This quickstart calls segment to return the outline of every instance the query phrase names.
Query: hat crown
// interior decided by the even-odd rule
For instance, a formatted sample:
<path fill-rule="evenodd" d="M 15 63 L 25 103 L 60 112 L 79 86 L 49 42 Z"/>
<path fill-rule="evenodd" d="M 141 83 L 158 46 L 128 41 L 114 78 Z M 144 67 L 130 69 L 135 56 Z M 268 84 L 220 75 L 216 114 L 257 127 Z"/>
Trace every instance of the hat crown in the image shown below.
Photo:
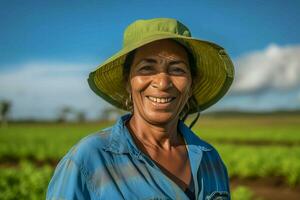
<path fill-rule="evenodd" d="M 191 34 L 188 28 L 183 24 L 177 20 L 176 19 L 166 18 L 154 18 L 156 19 L 142 20 L 138 20 L 129 25 L 126 29 L 124 33 L 123 42 L 123 47 L 126 47 L 132 45 L 141 41 L 153 35 L 162 34 L 166 34 L 170 35 L 171 34 L 179 36 L 191 37 Z"/>

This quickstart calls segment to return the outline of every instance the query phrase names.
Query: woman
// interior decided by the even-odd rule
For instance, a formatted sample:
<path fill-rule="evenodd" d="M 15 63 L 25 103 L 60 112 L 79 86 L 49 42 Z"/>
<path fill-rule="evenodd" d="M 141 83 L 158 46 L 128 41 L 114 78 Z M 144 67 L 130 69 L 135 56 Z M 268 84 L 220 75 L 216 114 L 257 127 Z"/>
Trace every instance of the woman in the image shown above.
<path fill-rule="evenodd" d="M 175 19 L 158 18 L 147 20 L 139 20 L 128 26 L 124 34 L 124 40 L 123 49 L 106 61 L 90 74 L 88 81 L 93 91 L 111 104 L 132 112 L 120 118 L 114 126 L 87 137 L 74 146 L 60 162 L 49 185 L 47 199 L 165 199 L 230 199 L 227 171 L 217 152 L 213 147 L 196 136 L 183 122 L 187 115 L 194 113 L 199 113 L 191 126 L 198 117 L 200 112 L 217 102 L 227 91 L 232 83 L 234 72 L 231 60 L 222 48 L 212 43 L 192 38 L 189 29 Z"/>

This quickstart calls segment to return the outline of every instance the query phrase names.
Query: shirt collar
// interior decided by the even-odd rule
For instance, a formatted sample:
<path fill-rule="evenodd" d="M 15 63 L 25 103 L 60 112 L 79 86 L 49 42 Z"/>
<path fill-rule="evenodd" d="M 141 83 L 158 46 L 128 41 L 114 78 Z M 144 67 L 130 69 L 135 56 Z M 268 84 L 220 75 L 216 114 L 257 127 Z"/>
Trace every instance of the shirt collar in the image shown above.
<path fill-rule="evenodd" d="M 128 119 L 130 119 L 131 115 L 132 114 L 127 114 L 118 118 L 116 124 L 112 127 L 110 136 L 107 144 L 103 148 L 107 151 L 109 151 L 113 153 L 122 154 L 130 153 L 132 155 L 136 157 L 140 156 L 141 152 L 137 147 L 134 142 L 125 124 Z M 184 138 L 189 150 L 194 151 L 192 152 L 198 153 L 201 151 L 209 151 L 213 149 L 210 145 L 203 141 L 198 137 L 180 120 L 178 126 L 178 127 Z"/>

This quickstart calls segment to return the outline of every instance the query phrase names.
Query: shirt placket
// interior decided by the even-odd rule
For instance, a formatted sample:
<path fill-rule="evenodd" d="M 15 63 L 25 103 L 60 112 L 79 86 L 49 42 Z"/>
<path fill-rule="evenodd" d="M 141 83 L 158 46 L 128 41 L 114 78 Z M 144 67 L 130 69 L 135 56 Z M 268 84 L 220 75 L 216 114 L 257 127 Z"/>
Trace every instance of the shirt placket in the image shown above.
<path fill-rule="evenodd" d="M 169 199 L 183 200 L 187 200 L 189 199 L 180 187 L 172 180 L 163 173 L 161 169 L 157 166 L 155 162 L 146 155 L 144 153 L 140 152 L 140 153 L 135 154 L 137 159 L 145 164 L 145 167 L 149 170 L 151 174 L 153 179 L 155 180 L 155 184 L 159 186 L 163 193 L 167 194 L 167 196 L 171 198 Z"/>

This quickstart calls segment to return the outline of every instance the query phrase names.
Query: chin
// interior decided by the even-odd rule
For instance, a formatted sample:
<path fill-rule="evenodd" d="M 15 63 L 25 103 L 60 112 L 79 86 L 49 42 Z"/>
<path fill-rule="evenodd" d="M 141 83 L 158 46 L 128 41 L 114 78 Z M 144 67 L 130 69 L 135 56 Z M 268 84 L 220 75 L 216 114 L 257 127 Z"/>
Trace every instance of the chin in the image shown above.
<path fill-rule="evenodd" d="M 157 124 L 155 125 L 163 124 L 167 124 L 176 121 L 178 121 L 178 115 L 177 115 L 173 112 L 163 112 L 153 111 L 151 112 L 145 112 L 144 114 L 144 118 L 152 124 Z"/>

